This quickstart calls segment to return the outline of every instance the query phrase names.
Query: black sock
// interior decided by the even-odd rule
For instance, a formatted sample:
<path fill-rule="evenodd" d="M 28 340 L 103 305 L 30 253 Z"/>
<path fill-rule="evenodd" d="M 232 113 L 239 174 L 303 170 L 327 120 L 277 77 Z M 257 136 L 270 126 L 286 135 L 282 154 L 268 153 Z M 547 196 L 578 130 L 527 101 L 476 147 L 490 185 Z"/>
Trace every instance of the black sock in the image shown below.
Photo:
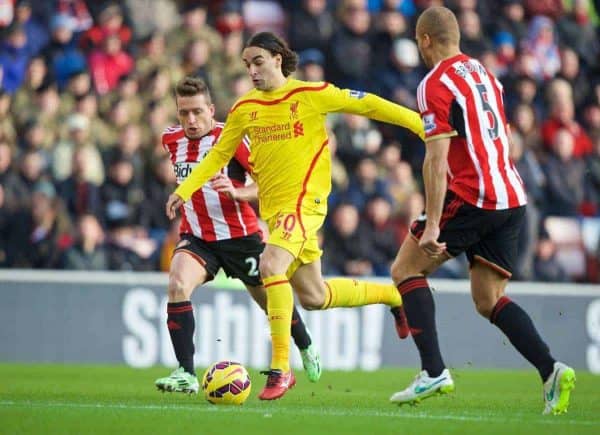
<path fill-rule="evenodd" d="M 176 357 L 181 367 L 188 373 L 195 375 L 194 364 L 194 348 L 193 339 L 195 327 L 195 323 L 192 305 L 190 301 L 183 301 L 185 302 L 168 303 L 167 310 L 168 315 L 167 320 L 167 324 L 174 349 Z"/>
<path fill-rule="evenodd" d="M 304 350 L 308 348 L 311 343 L 311 339 L 307 331 L 304 323 L 302 318 L 294 305 L 292 314 L 291 333 L 295 343 L 300 350 Z"/>
<path fill-rule="evenodd" d="M 422 370 L 426 370 L 430 377 L 435 377 L 439 376 L 445 367 L 439 347 L 435 322 L 435 307 L 433 298 L 427 280 L 422 276 L 414 276 L 403 281 L 398 285 L 398 289 L 402 295 L 403 303 L 411 334 L 420 354 L 422 366 Z"/>
<path fill-rule="evenodd" d="M 494 308 L 490 317 L 490 322 L 496 325 L 506 336 L 517 350 L 532 364 L 536 367 L 544 383 L 552 373 L 555 360 L 551 356 L 549 348 L 539 335 L 530 317 L 522 308 L 507 297 L 505 296 L 499 299 Z"/>

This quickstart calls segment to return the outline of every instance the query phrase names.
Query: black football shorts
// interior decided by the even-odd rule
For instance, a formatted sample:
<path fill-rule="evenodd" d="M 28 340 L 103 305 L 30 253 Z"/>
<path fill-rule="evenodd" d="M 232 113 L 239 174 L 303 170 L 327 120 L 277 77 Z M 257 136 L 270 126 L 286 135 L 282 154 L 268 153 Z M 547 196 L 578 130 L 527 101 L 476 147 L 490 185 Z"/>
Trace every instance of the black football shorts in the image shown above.
<path fill-rule="evenodd" d="M 519 234 L 525 218 L 525 206 L 501 210 L 492 210 L 482 209 L 465 202 L 452 191 L 448 191 L 445 197 L 442 216 L 440 222 L 440 235 L 438 241 L 446 243 L 448 253 L 454 257 L 465 251 L 471 266 L 474 261 L 479 261 L 491 267 L 507 278 L 511 277 L 516 259 Z M 426 218 L 425 212 L 413 222 L 410 229 L 412 236 L 419 240 L 425 228 Z"/>
<path fill-rule="evenodd" d="M 181 239 L 174 252 L 185 251 L 193 256 L 204 266 L 210 276 L 209 280 L 213 279 L 221 267 L 228 276 L 240 279 L 243 283 L 252 286 L 262 285 L 258 268 L 260 255 L 263 251 L 265 246 L 258 232 L 244 237 L 212 242 L 207 242 L 190 234 L 181 234 Z"/>

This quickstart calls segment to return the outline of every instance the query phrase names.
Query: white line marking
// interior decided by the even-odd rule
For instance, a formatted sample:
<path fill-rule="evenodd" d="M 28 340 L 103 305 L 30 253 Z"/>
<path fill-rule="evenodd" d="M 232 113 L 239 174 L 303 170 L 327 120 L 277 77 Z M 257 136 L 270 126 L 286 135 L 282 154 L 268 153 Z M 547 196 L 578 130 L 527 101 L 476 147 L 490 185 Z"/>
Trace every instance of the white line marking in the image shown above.
<path fill-rule="evenodd" d="M 170 405 L 137 405 L 114 403 L 83 403 L 61 402 L 36 402 L 4 400 L 0 402 L 0 407 L 51 408 L 94 409 L 115 409 L 149 411 L 161 410 L 202 412 L 211 413 L 242 413 L 263 414 L 266 418 L 271 416 L 272 407 L 262 407 L 212 406 L 200 405 L 194 406 L 174 404 Z M 279 409 L 303 415 L 322 415 L 334 417 L 375 417 L 438 420 L 503 423 L 510 422 L 520 423 L 531 414 L 523 413 L 514 413 L 510 419 L 505 416 L 487 415 L 433 414 L 422 412 L 415 413 L 398 410 L 398 412 L 386 411 L 362 410 L 358 411 L 330 410 L 319 408 L 304 408 L 291 407 Z M 586 426 L 600 425 L 600 420 L 594 421 L 567 420 L 561 417 L 540 417 L 533 420 L 527 420 L 527 424 L 564 424 Z"/>

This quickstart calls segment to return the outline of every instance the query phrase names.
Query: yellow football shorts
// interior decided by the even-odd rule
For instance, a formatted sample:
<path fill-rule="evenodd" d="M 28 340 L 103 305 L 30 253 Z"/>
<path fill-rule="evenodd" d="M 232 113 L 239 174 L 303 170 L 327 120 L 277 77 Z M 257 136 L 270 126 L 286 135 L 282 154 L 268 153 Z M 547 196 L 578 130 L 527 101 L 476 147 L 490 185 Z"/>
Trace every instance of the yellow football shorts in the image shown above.
<path fill-rule="evenodd" d="M 270 233 L 267 243 L 273 245 L 283 248 L 292 254 L 295 259 L 288 269 L 287 276 L 291 277 L 300 265 L 312 263 L 321 257 L 323 251 L 319 248 L 318 237 L 318 232 L 325 220 L 326 215 L 299 213 L 295 211 L 282 211 L 266 221 Z"/>

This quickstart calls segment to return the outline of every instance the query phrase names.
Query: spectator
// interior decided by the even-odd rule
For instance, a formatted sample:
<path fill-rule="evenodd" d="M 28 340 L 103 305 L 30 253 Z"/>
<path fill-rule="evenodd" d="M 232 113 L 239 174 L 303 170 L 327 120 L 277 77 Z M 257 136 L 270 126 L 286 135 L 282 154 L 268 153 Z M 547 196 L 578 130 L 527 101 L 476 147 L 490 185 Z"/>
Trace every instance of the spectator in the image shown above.
<path fill-rule="evenodd" d="M 71 76 L 85 69 L 86 67 L 86 61 L 84 55 L 77 47 L 73 36 L 74 24 L 70 16 L 64 15 L 55 15 L 50 23 L 51 35 L 51 41 L 49 46 L 45 49 L 44 54 L 46 58 L 46 63 L 50 68 L 51 73 L 56 80 L 60 90 L 65 88 Z"/>
<path fill-rule="evenodd" d="M 120 42 L 119 47 L 126 47 L 131 40 L 132 34 L 131 30 L 123 23 L 124 19 L 122 11 L 119 5 L 115 3 L 108 3 L 101 11 L 98 17 L 98 24 L 92 27 L 83 34 L 81 38 L 80 44 L 83 50 L 87 51 L 92 50 L 98 50 L 105 46 L 107 37 L 114 37 Z"/>
<path fill-rule="evenodd" d="M 538 281 L 558 283 L 561 282 L 568 282 L 570 280 L 566 272 L 560 263 L 556 260 L 556 246 L 552 240 L 546 236 L 539 239 L 536 251 L 535 266 L 535 279 Z"/>
<path fill-rule="evenodd" d="M 201 39 L 208 43 L 210 52 L 215 53 L 220 53 L 222 49 L 222 41 L 219 35 L 211 25 L 207 21 L 207 7 L 205 3 L 201 2 L 189 2 L 181 9 L 182 19 L 182 25 L 174 28 L 167 34 L 166 45 L 172 59 L 180 56 L 186 46 L 192 41 Z"/>
<path fill-rule="evenodd" d="M 72 156 L 72 170 L 70 176 L 63 181 L 58 186 L 58 191 L 60 196 L 64 202 L 68 213 L 72 220 L 76 220 L 85 215 L 91 214 L 97 217 L 102 217 L 100 195 L 99 186 L 89 181 L 90 167 L 94 160 L 93 151 L 85 147 L 74 148 Z"/>
<path fill-rule="evenodd" d="M 392 52 L 395 41 L 405 38 L 412 40 L 412 35 L 409 34 L 409 24 L 404 16 L 399 10 L 393 7 L 384 7 L 376 17 L 375 24 L 375 32 L 371 44 L 373 51 L 374 64 L 372 68 L 377 69 L 385 68 L 389 61 L 389 57 Z"/>
<path fill-rule="evenodd" d="M 419 64 L 419 54 L 416 44 L 411 40 L 402 38 L 395 41 L 388 62 L 382 72 L 377 72 L 376 75 L 379 85 L 380 93 L 382 97 L 389 99 L 401 105 L 411 108 L 416 109 L 416 91 L 423 74 L 422 70 L 418 68 Z"/>
<path fill-rule="evenodd" d="M 492 45 L 491 43 L 482 31 L 480 19 L 479 15 L 474 10 L 464 10 L 458 17 L 459 24 L 461 29 L 461 34 L 460 45 L 461 51 L 473 57 L 480 57 L 483 53 L 492 49 Z"/>
<path fill-rule="evenodd" d="M 575 51 L 568 47 L 561 47 L 560 52 L 561 66 L 558 72 L 557 77 L 561 78 L 568 82 L 573 92 L 573 102 L 576 108 L 580 108 L 583 103 L 586 96 L 590 94 L 590 83 L 586 76 L 586 74 L 581 71 L 579 58 Z"/>
<path fill-rule="evenodd" d="M 133 163 L 130 157 L 122 153 L 115 153 L 109 165 L 107 181 L 101 187 L 101 198 L 106 221 L 110 221 L 111 216 L 119 215 L 119 219 L 126 219 L 128 225 L 138 225 L 140 221 L 141 215 L 142 204 L 144 200 L 144 193 L 140 185 L 134 181 L 134 168 Z"/>
<path fill-rule="evenodd" d="M 142 207 L 141 222 L 142 226 L 148 229 L 152 237 L 161 241 L 167 231 L 170 227 L 170 221 L 164 212 L 163 207 L 176 184 L 176 179 L 172 164 L 167 153 L 155 158 L 152 169 L 152 176 L 145 187 L 145 200 Z"/>
<path fill-rule="evenodd" d="M 23 187 L 22 191 L 24 195 L 20 197 L 22 202 L 22 208 L 30 208 L 32 195 L 35 185 L 44 178 L 46 163 L 43 156 L 39 151 L 33 150 L 27 150 L 21 154 L 18 175 L 20 183 Z"/>
<path fill-rule="evenodd" d="M 544 165 L 547 183 L 547 212 L 550 215 L 565 216 L 577 216 L 584 199 L 584 172 L 585 166 L 582 160 L 574 156 L 574 137 L 567 129 L 559 129 L 554 136 L 553 149 L 554 153 L 550 155 Z"/>
<path fill-rule="evenodd" d="M 24 211 L 15 218 L 8 249 L 9 257 L 8 262 L 11 267 L 43 269 L 54 269 L 59 267 L 62 253 L 70 244 L 72 240 L 68 230 L 70 226 L 54 187 L 49 181 L 39 181 L 34 187 L 32 193 L 32 202 L 31 211 Z"/>
<path fill-rule="evenodd" d="M 373 271 L 376 276 L 388 276 L 391 264 L 397 253 L 399 248 L 400 226 L 392 218 L 392 206 L 387 198 L 379 196 L 373 196 L 369 200 L 366 206 L 366 218 L 364 222 L 366 227 L 366 231 L 373 246 L 373 255 L 370 259 L 373 265 Z"/>
<path fill-rule="evenodd" d="M 575 109 L 573 99 L 572 89 L 568 82 L 563 79 L 555 79 L 548 85 L 548 97 L 550 105 L 550 118 L 545 121 L 542 126 L 542 137 L 544 144 L 547 149 L 551 149 L 555 141 L 555 136 L 558 130 L 563 129 L 568 130 L 574 139 L 574 148 L 573 153 L 574 157 L 581 157 L 590 153 L 592 149 L 591 141 L 580 125 L 575 119 Z"/>
<path fill-rule="evenodd" d="M 337 154 L 340 159 L 349 170 L 353 170 L 356 165 L 361 158 L 369 156 L 373 156 L 379 151 L 382 140 L 382 135 L 372 124 L 370 120 L 362 116 L 350 114 L 343 114 L 334 129 L 336 135 L 338 140 L 338 149 Z"/>
<path fill-rule="evenodd" d="M 2 190 L 1 194 L 1 204 L 0 209 L 3 210 L 2 215 L 2 219 L 6 219 L 13 213 L 23 207 L 23 200 L 27 198 L 28 192 L 26 187 L 21 180 L 13 170 L 12 166 L 13 156 L 13 149 L 7 142 L 0 139 L 0 185 Z"/>
<path fill-rule="evenodd" d="M 16 4 L 14 22 L 22 26 L 27 38 L 27 50 L 30 56 L 35 56 L 49 43 L 49 36 L 47 28 L 40 22 L 38 18 L 33 15 L 30 0 L 18 0 Z"/>
<path fill-rule="evenodd" d="M 355 206 L 360 210 L 364 209 L 369 199 L 375 196 L 386 198 L 388 201 L 392 201 L 389 191 L 389 187 L 387 181 L 378 174 L 376 163 L 372 158 L 365 158 L 360 160 L 356 168 L 354 176 L 350 180 L 348 188 L 342 195 L 343 201 L 351 204 Z"/>
<path fill-rule="evenodd" d="M 19 117 L 15 116 L 15 119 L 25 120 L 24 113 L 31 113 L 32 111 L 31 107 L 35 98 L 35 91 L 47 82 L 48 70 L 44 58 L 40 55 L 31 58 L 28 63 L 24 79 L 19 88 L 14 94 L 13 99 L 12 112 L 16 114 L 22 114 Z"/>
<path fill-rule="evenodd" d="M 524 19 L 525 17 L 525 11 L 521 0 L 501 0 L 500 3 L 501 10 L 500 15 L 496 22 L 496 32 L 504 31 L 510 33 L 518 44 L 526 37 L 527 31 L 527 26 Z"/>
<path fill-rule="evenodd" d="M 27 46 L 27 36 L 21 24 L 13 23 L 8 29 L 3 39 L 0 43 L 0 66 L 2 69 L 2 86 L 8 93 L 13 94 L 20 86 L 25 76 L 27 66 L 30 56 Z"/>
<path fill-rule="evenodd" d="M 56 6 L 55 13 L 68 16 L 71 20 L 73 24 L 73 30 L 77 36 L 91 28 L 94 25 L 85 0 L 58 0 Z"/>
<path fill-rule="evenodd" d="M 92 91 L 84 94 L 76 96 L 75 101 L 74 113 L 84 115 L 89 121 L 89 138 L 90 142 L 96 144 L 99 150 L 104 150 L 111 146 L 115 143 L 116 137 L 114 130 L 116 128 L 121 128 L 122 124 L 110 124 L 101 117 L 98 112 L 98 107 L 97 96 Z"/>
<path fill-rule="evenodd" d="M 17 140 L 15 128 L 13 118 L 11 112 L 11 107 L 12 99 L 11 95 L 7 93 L 2 89 L 0 87 L 0 140 L 6 141 L 12 146 L 16 145 Z"/>
<path fill-rule="evenodd" d="M 301 0 L 299 7 L 292 9 L 290 16 L 290 22 L 288 34 L 288 39 L 290 46 L 294 51 L 299 52 L 309 49 L 314 49 L 325 52 L 335 28 L 335 24 L 333 16 L 327 9 L 327 0 Z"/>
<path fill-rule="evenodd" d="M 308 49 L 299 53 L 299 62 L 298 66 L 300 79 L 315 82 L 324 81 L 325 77 L 325 72 L 324 68 L 325 64 L 325 59 L 323 53 L 317 49 Z"/>
<path fill-rule="evenodd" d="M 534 77 L 539 81 L 553 78 L 560 68 L 560 57 L 557 44 L 555 40 L 554 25 L 550 19 L 544 16 L 535 16 L 529 26 L 527 38 L 524 42 L 523 47 L 524 51 L 532 56 L 533 64 L 532 63 Z"/>
<path fill-rule="evenodd" d="M 179 19 L 176 7 L 175 2 L 171 0 L 125 0 L 126 9 L 132 22 L 132 29 L 134 33 L 134 38 L 138 40 L 145 38 L 149 35 L 156 32 L 165 33 L 175 28 L 179 23 Z"/>
<path fill-rule="evenodd" d="M 64 252 L 61 261 L 62 268 L 73 270 L 107 270 L 109 267 L 107 251 L 103 245 L 104 233 L 96 217 L 92 214 L 83 214 L 77 219 L 76 230 L 75 243 Z"/>
<path fill-rule="evenodd" d="M 370 16 L 361 0 L 343 0 L 339 6 L 340 26 L 335 32 L 330 40 L 326 57 L 328 64 L 326 69 L 328 78 L 342 88 L 348 88 L 362 90 L 369 90 L 370 84 L 368 80 L 373 61 L 370 43 Z"/>
<path fill-rule="evenodd" d="M 329 270 L 325 270 L 325 274 L 338 275 L 361 276 L 373 275 L 373 265 L 371 261 L 373 254 L 371 241 L 364 225 L 360 225 L 359 213 L 356 206 L 343 202 L 334 209 L 331 222 L 331 226 L 325 234 L 323 245 L 325 256 L 328 260 Z"/>
<path fill-rule="evenodd" d="M 71 175 L 72 171 L 73 154 L 76 149 L 86 149 L 86 157 L 90 161 L 83 176 L 85 180 L 98 185 L 102 184 L 104 177 L 104 168 L 100 154 L 97 148 L 89 139 L 89 120 L 83 114 L 71 114 L 66 121 L 66 125 L 68 133 L 68 137 L 57 144 L 54 148 L 52 156 L 52 173 L 55 180 L 62 181 L 66 179 Z"/>
<path fill-rule="evenodd" d="M 546 209 L 545 198 L 546 178 L 540 165 L 531 149 L 527 148 L 523 139 L 519 133 L 513 133 L 510 147 L 510 157 L 517 169 L 527 192 L 528 202 L 525 212 L 525 222 L 519 235 L 518 251 L 514 278 L 520 280 L 532 280 L 534 276 L 534 260 L 538 239 L 538 235 L 541 219 L 541 211 Z"/>
<path fill-rule="evenodd" d="M 512 66 L 516 58 L 516 46 L 514 37 L 511 33 L 504 31 L 499 31 L 494 37 L 494 49 L 497 54 L 496 58 L 497 62 L 496 71 L 496 75 L 500 78 L 510 74 Z"/>
<path fill-rule="evenodd" d="M 136 59 L 135 71 L 139 76 L 142 82 L 147 79 L 151 72 L 169 67 L 170 61 L 166 49 L 166 42 L 164 34 L 157 32 L 153 32 L 144 37 L 140 42 L 141 50 Z M 176 81 L 176 77 L 174 77 L 172 81 Z"/>
<path fill-rule="evenodd" d="M 116 87 L 120 78 L 121 77 L 130 73 L 134 66 L 133 58 L 122 49 L 122 41 L 116 34 L 108 34 L 103 40 L 101 48 L 94 49 L 89 56 L 88 61 L 92 75 L 96 91 L 101 95 L 107 94 Z"/>

